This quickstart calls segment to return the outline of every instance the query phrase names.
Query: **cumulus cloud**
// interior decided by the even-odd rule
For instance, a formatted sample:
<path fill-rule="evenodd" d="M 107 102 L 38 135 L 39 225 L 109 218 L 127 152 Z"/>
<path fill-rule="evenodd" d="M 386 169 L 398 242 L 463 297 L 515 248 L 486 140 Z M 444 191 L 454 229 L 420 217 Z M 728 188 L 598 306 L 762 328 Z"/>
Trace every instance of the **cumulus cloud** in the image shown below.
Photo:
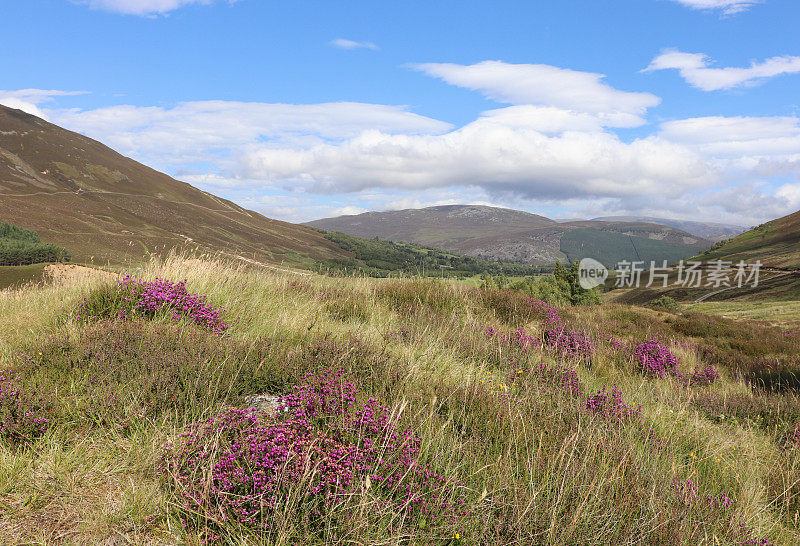
<path fill-rule="evenodd" d="M 789 203 L 790 210 L 800 210 L 800 183 L 788 183 L 779 187 L 775 193 L 777 197 L 784 200 Z"/>
<path fill-rule="evenodd" d="M 691 85 L 705 91 L 711 91 L 731 88 L 748 85 L 753 85 L 765 79 L 785 74 L 791 74 L 800 73 L 800 57 L 792 56 L 779 56 L 770 58 L 762 62 L 753 61 L 748 68 L 731 67 L 719 68 L 710 68 L 711 61 L 706 55 L 699 53 L 686 53 L 675 50 L 669 50 L 656 57 L 644 71 L 651 71 L 667 69 L 677 69 L 682 77 Z"/>
<path fill-rule="evenodd" d="M 40 104 L 51 101 L 56 97 L 86 94 L 86 92 L 78 91 L 44 90 L 40 89 L 25 89 L 12 91 L 0 90 L 0 104 L 12 108 L 18 109 L 46 120 L 48 119 L 47 115 L 43 110 L 39 108 Z"/>
<path fill-rule="evenodd" d="M 336 48 L 348 50 L 359 49 L 364 49 L 377 50 L 379 49 L 377 45 L 371 42 L 357 41 L 341 38 L 337 38 L 329 42 L 329 45 Z"/>
<path fill-rule="evenodd" d="M 642 118 L 648 109 L 660 104 L 660 98 L 650 93 L 620 91 L 603 82 L 605 75 L 589 72 L 576 71 L 543 64 L 511 64 L 498 61 L 484 61 L 473 65 L 463 65 L 448 63 L 426 63 L 410 65 L 415 69 L 453 85 L 479 91 L 489 98 L 498 102 L 519 105 L 540 105 L 580 112 L 601 115 L 614 120 L 615 126 L 632 126 L 644 123 Z"/>
<path fill-rule="evenodd" d="M 90 8 L 130 15 L 152 16 L 165 14 L 185 6 L 194 4 L 207 5 L 212 3 L 216 0 L 82 0 L 81 3 L 88 5 Z M 226 0 L 232 4 L 238 0 Z"/>
<path fill-rule="evenodd" d="M 791 177 L 800 178 L 800 118 L 794 117 L 703 117 L 672 121 L 662 124 L 659 137 L 691 147 L 707 157 L 709 162 L 729 180 L 772 179 Z M 753 210 L 759 210 L 767 217 L 777 209 L 787 213 L 791 207 L 800 208 L 800 204 L 792 197 L 795 186 L 791 184 L 769 197 L 771 205 L 768 209 L 763 200 L 753 200 Z M 732 201 L 725 199 L 726 207 L 732 206 Z"/>
<path fill-rule="evenodd" d="M 132 157 L 276 218 L 300 221 L 347 210 L 410 207 L 439 203 L 490 202 L 565 217 L 591 208 L 596 216 L 615 212 L 678 217 L 704 217 L 736 223 L 785 214 L 798 200 L 795 182 L 775 178 L 800 176 L 800 121 L 793 117 L 702 117 L 665 122 L 654 132 L 629 141 L 618 137 L 615 128 L 640 126 L 648 109 L 660 100 L 651 94 L 620 91 L 603 82 L 601 75 L 534 65 L 509 65 L 493 62 L 474 65 L 427 65 L 420 70 L 512 105 L 484 111 L 473 120 L 459 127 L 410 112 L 406 107 L 359 103 L 283 104 L 219 101 L 186 102 L 171 107 L 113 106 L 89 110 L 40 107 L 54 122 L 97 139 Z M 43 102 L 56 93 L 27 91 L 12 96 Z M 736 200 L 727 196 L 742 181 L 770 179 L 744 187 Z M 743 209 L 741 196 L 749 197 L 752 207 Z"/>
<path fill-rule="evenodd" d="M 693 9 L 708 10 L 721 10 L 724 14 L 729 15 L 745 11 L 763 0 L 673 0 Z"/>
<path fill-rule="evenodd" d="M 441 135 L 395 135 L 371 130 L 340 143 L 325 143 L 302 149 L 270 148 L 252 150 L 241 158 L 245 175 L 252 178 L 290 179 L 307 186 L 311 191 L 332 193 L 358 191 L 373 187 L 417 189 L 458 185 L 476 185 L 493 191 L 514 193 L 524 197 L 551 198 L 581 196 L 670 194 L 711 183 L 714 179 L 699 157 L 686 147 L 651 137 L 626 143 L 611 133 L 600 131 L 583 132 L 571 130 L 549 135 L 525 124 L 510 126 L 497 122 L 498 111 L 458 129 Z"/>

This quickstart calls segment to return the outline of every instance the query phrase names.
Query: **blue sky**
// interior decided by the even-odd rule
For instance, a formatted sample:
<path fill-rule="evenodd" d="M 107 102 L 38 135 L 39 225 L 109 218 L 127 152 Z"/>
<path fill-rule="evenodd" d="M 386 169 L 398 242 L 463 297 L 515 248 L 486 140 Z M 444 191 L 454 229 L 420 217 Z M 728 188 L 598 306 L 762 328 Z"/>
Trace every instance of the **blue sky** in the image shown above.
<path fill-rule="evenodd" d="M 800 4 L 795 0 L 627 0 L 361 2 L 226 0 L 0 0 L 0 16 L 8 22 L 0 39 L 0 103 L 24 109 L 99 140 L 125 154 L 183 180 L 276 218 L 299 221 L 344 213 L 454 203 L 484 203 L 517 208 L 560 218 L 634 213 L 750 225 L 800 209 Z"/>

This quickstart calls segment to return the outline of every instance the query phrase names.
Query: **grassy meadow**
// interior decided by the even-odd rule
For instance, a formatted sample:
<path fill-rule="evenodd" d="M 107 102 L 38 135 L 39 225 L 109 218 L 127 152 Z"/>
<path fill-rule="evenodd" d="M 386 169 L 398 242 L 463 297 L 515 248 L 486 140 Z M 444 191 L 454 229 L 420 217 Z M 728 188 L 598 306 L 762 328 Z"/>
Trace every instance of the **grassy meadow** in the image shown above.
<path fill-rule="evenodd" d="M 134 272 L 137 279 L 185 281 L 188 292 L 205 295 L 226 323 L 216 333 L 178 315 L 117 312 L 126 300 L 113 295 L 118 276 L 70 274 L 53 283 L 0 293 L 0 544 L 790 544 L 800 544 L 800 405 L 796 396 L 800 359 L 797 308 L 787 305 L 785 324 L 766 310 L 725 309 L 710 303 L 675 313 L 615 304 L 556 308 L 534 303 L 520 293 L 434 279 L 338 278 L 254 268 L 220 259 L 172 256 Z M 649 373 L 637 359 L 646 341 L 678 359 L 668 373 Z M 284 398 L 280 405 L 249 409 L 254 393 Z"/>

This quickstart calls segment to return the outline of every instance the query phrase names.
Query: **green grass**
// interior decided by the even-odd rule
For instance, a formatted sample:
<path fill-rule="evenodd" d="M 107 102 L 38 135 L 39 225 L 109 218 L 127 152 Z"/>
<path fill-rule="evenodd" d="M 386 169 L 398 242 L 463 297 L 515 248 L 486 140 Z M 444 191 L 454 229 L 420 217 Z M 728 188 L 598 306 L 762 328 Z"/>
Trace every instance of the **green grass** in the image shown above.
<path fill-rule="evenodd" d="M 686 306 L 686 308 L 696 312 L 738 319 L 744 319 L 759 320 L 778 325 L 784 324 L 788 326 L 800 324 L 800 301 L 722 301 L 720 302 L 704 302 Z"/>
<path fill-rule="evenodd" d="M 29 283 L 36 283 L 43 279 L 45 264 L 33 264 L 22 266 L 0 266 L 0 290 L 8 288 L 17 287 Z"/>
<path fill-rule="evenodd" d="M 567 361 L 591 393 L 616 383 L 628 404 L 642 404 L 642 418 L 629 423 L 601 420 L 536 372 L 540 363 L 553 363 L 553 355 L 544 349 L 515 353 L 513 347 L 485 334 L 486 327 L 507 331 L 520 325 L 535 336 L 540 331 L 537 316 L 524 305 L 524 294 L 484 291 L 462 283 L 425 279 L 334 278 L 254 269 L 223 261 L 173 258 L 148 264 L 137 276 L 186 280 L 189 289 L 226 308 L 232 327 L 222 339 L 164 316 L 156 321 L 82 324 L 68 314 L 101 279 L 29 289 L 0 297 L 0 368 L 15 368 L 26 390 L 53 401 L 51 429 L 30 448 L 18 448 L 0 440 L 0 543 L 91 544 L 108 542 L 201 544 L 201 533 L 181 525 L 177 499 L 156 469 L 164 442 L 176 437 L 187 423 L 210 416 L 224 406 L 241 406 L 247 393 L 287 393 L 309 372 L 340 368 L 362 393 L 393 409 L 421 440 L 421 461 L 460 484 L 458 494 L 467 500 L 466 514 L 425 528 L 391 529 L 372 522 L 368 492 L 355 499 L 362 510 L 325 516 L 340 523 L 308 534 L 302 502 L 278 514 L 284 524 L 279 535 L 261 538 L 231 524 L 226 527 L 227 544 L 448 544 L 742 544 L 736 526 L 703 503 L 688 505 L 676 494 L 672 479 L 694 480 L 703 496 L 728 494 L 749 530 L 780 545 L 800 542 L 800 456 L 781 442 L 798 416 L 792 392 L 763 393 L 747 381 L 737 355 L 780 357 L 788 367 L 798 350 L 782 332 L 753 320 L 736 321 L 617 305 L 566 308 L 561 311 L 570 328 L 587 329 L 597 348 L 590 367 Z M 670 379 L 646 379 L 634 370 L 627 353 L 607 342 L 608 335 L 632 344 L 656 334 L 672 346 L 686 372 L 705 361 L 704 345 L 716 347 L 721 379 L 709 388 L 689 389 Z M 726 412 L 737 415 L 735 422 L 718 417 Z M 507 363 L 516 354 L 521 372 Z M 302 499 L 302 483 L 295 490 Z"/>

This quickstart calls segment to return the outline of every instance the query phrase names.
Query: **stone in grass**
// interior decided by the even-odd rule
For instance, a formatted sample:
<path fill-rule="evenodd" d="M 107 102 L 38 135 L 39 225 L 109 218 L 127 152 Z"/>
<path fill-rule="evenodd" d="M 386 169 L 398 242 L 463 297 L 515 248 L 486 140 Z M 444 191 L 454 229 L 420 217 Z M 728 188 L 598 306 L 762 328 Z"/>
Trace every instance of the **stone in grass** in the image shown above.
<path fill-rule="evenodd" d="M 277 409 L 281 397 L 279 395 L 275 395 L 264 393 L 259 394 L 253 394 L 244 396 L 246 407 L 252 407 L 264 412 L 271 412 Z"/>

